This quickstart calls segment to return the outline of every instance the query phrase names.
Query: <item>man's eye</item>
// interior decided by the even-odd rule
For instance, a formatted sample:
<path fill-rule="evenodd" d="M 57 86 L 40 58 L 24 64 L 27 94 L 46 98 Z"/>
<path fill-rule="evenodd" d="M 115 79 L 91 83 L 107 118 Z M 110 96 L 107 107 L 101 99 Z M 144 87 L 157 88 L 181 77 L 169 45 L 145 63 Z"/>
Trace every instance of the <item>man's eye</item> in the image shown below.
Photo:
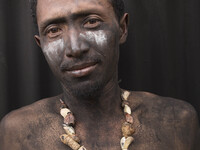
<path fill-rule="evenodd" d="M 60 28 L 56 27 L 52 27 L 47 30 L 47 35 L 48 37 L 53 38 L 59 36 L 62 32 L 62 30 Z"/>
<path fill-rule="evenodd" d="M 54 33 L 59 32 L 59 28 L 53 28 L 49 30 L 48 33 L 51 33 L 49 32 Z"/>
<path fill-rule="evenodd" d="M 101 22 L 100 20 L 96 19 L 91 19 L 87 21 L 84 25 L 85 28 L 95 28 L 100 26 Z"/>

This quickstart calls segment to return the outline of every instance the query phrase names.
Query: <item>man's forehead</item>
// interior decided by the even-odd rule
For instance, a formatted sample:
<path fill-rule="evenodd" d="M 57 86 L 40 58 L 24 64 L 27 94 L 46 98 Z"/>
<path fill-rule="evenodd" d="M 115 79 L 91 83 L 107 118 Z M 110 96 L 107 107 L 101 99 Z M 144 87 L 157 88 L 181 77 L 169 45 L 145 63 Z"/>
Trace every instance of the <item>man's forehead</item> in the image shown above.
<path fill-rule="evenodd" d="M 37 5 L 37 6 L 39 5 L 40 7 L 40 4 L 46 4 L 47 7 L 47 3 L 48 4 L 52 5 L 50 4 L 56 5 L 56 3 L 67 3 L 71 5 L 79 5 L 81 3 L 85 2 L 91 4 L 97 5 L 101 5 L 103 6 L 107 4 L 110 4 L 110 1 L 108 0 L 38 0 Z M 70 7 L 67 5 L 65 5 L 65 7 Z"/>
<path fill-rule="evenodd" d="M 94 10 L 98 11 L 99 10 L 102 12 L 111 11 L 112 9 L 112 5 L 107 1 L 109 0 L 38 0 L 37 9 L 37 16 L 38 22 L 42 21 L 44 19 L 58 16 L 59 15 L 63 14 L 68 15 L 66 14 L 71 14 L 79 12 L 83 12 L 89 10 Z"/>

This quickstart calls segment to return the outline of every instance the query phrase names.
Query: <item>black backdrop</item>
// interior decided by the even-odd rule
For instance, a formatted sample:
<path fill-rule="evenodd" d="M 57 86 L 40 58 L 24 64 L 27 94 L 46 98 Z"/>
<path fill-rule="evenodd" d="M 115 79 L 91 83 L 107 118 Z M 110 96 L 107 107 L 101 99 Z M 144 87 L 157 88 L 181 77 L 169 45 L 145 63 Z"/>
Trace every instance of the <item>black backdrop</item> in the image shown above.
<path fill-rule="evenodd" d="M 185 100 L 192 104 L 200 114 L 200 50 L 200 0 L 125 0 L 127 10 L 130 14 L 129 37 L 127 43 L 122 46 L 119 67 L 119 76 L 121 87 L 128 89 L 139 90 L 152 92 L 160 95 L 173 97 Z M 35 31 L 32 21 L 28 4 L 28 0 L 1 0 L 0 3 L 0 118 L 10 111 L 31 103 L 39 99 L 55 95 L 61 92 L 58 82 L 54 78 L 45 61 L 41 51 L 36 45 L 33 38 Z"/>

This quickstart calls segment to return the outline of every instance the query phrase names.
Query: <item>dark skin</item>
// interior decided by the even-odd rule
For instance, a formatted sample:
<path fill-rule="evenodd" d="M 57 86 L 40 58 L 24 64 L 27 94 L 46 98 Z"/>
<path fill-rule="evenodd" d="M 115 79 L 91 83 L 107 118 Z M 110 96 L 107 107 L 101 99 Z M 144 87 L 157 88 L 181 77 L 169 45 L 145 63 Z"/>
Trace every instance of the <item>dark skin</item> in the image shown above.
<path fill-rule="evenodd" d="M 192 107 L 184 102 L 169 98 L 166 98 L 144 92 L 132 92 L 129 101 L 130 99 L 134 120 L 134 126 L 136 129 L 136 133 L 134 134 L 135 142 L 131 145 L 129 149 L 140 150 L 193 150 L 193 148 L 198 126 L 196 113 Z M 70 149 L 60 141 L 59 136 L 64 133 L 62 127 L 63 119 L 59 113 L 59 107 L 60 105 L 59 98 L 64 96 L 59 96 L 42 100 L 13 112 L 7 115 L 3 120 L 1 124 L 1 135 L 0 146 L 1 150 L 13 149 L 14 150 L 44 150 L 49 149 L 53 150 L 57 149 L 64 150 Z M 107 149 L 112 150 L 120 150 L 119 142 L 121 137 L 121 130 L 120 132 L 121 125 L 124 119 L 121 107 L 118 106 L 115 113 L 107 114 L 101 113 L 97 106 L 97 110 L 88 110 L 82 111 L 81 107 L 77 106 L 77 108 L 73 111 L 77 121 L 76 124 L 76 132 L 81 139 L 84 146 L 88 149 L 103 150 Z"/>
<path fill-rule="evenodd" d="M 42 49 L 51 69 L 55 75 L 60 81 L 63 88 L 63 94 L 58 96 L 41 100 L 33 104 L 9 113 L 1 122 L 0 135 L 0 150 L 40 150 L 53 149 L 66 150 L 71 149 L 60 141 L 59 136 L 65 132 L 62 127 L 63 119 L 59 113 L 60 103 L 60 98 L 65 102 L 73 113 L 76 119 L 76 133 L 80 138 L 84 146 L 88 149 L 103 150 L 107 149 L 112 150 L 119 150 L 120 146 L 119 142 L 121 138 L 121 125 L 125 120 L 121 106 L 120 90 L 117 79 L 117 68 L 119 53 L 119 45 L 125 42 L 127 34 L 127 28 L 128 16 L 126 13 L 118 22 L 111 4 L 106 0 L 39 0 L 37 7 L 37 18 L 39 31 L 39 35 L 35 36 L 37 43 Z M 131 92 L 129 99 L 136 131 L 134 135 L 135 141 L 129 148 L 131 150 L 190 150 L 194 149 L 195 139 L 198 128 L 198 121 L 196 113 L 192 106 L 184 102 L 170 98 L 166 98 L 144 92 Z"/>

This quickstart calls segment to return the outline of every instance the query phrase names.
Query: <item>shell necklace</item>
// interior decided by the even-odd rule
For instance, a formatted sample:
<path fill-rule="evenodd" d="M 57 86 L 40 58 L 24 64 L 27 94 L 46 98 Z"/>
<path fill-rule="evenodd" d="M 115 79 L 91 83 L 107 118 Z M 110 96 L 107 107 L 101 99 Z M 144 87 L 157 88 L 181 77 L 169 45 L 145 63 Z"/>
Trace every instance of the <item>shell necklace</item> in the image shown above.
<path fill-rule="evenodd" d="M 74 127 L 75 125 L 75 119 L 72 112 L 69 109 L 64 102 L 60 99 L 61 104 L 60 113 L 63 116 L 64 120 L 63 129 L 64 129 L 66 133 L 61 135 L 60 138 L 63 143 L 67 145 L 73 150 L 88 150 L 83 146 L 81 146 L 81 142 L 79 138 L 76 135 Z M 133 126 L 133 118 L 131 115 L 131 109 L 129 106 L 128 98 L 130 94 L 130 92 L 125 90 L 121 92 L 122 105 L 126 121 L 122 124 L 122 129 L 121 127 L 123 137 L 122 137 L 120 141 L 121 149 L 124 150 L 128 150 L 129 145 L 134 141 L 134 139 L 132 135 L 134 134 L 135 130 Z"/>

